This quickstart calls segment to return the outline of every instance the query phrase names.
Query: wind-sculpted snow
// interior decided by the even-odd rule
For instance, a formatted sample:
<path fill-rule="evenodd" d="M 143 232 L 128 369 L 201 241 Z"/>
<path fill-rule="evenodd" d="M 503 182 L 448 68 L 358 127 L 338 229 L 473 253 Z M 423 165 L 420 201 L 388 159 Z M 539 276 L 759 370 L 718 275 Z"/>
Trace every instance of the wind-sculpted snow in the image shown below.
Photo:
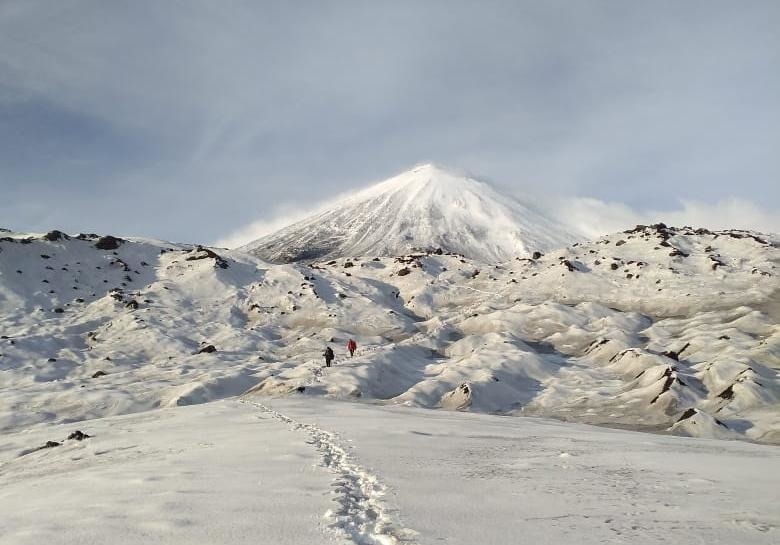
<path fill-rule="evenodd" d="M 500 193 L 487 184 L 428 164 L 420 166 L 353 195 L 348 196 L 331 208 L 248 244 L 243 249 L 271 262 L 294 262 L 360 256 L 393 256 L 408 253 L 417 249 L 440 249 L 485 262 L 492 262 L 516 256 L 531 256 L 534 251 L 545 251 L 576 241 L 579 237 L 532 207 Z"/>
<path fill-rule="evenodd" d="M 9 233 L 0 240 L 0 431 L 18 430 L 40 422 L 66 422 L 196 403 L 237 395 L 320 396 L 352 401 L 365 400 L 408 406 L 517 415 L 539 415 L 594 424 L 698 436 L 747 439 L 780 444 L 780 281 L 780 238 L 751 232 L 677 229 L 660 225 L 646 226 L 534 257 L 519 257 L 493 265 L 442 252 L 418 252 L 395 257 L 356 257 L 273 266 L 249 254 L 153 241 Z M 321 353 L 329 343 L 337 353 L 334 367 L 324 368 Z M 351 337 L 359 343 L 355 358 L 345 357 L 345 343 Z"/>

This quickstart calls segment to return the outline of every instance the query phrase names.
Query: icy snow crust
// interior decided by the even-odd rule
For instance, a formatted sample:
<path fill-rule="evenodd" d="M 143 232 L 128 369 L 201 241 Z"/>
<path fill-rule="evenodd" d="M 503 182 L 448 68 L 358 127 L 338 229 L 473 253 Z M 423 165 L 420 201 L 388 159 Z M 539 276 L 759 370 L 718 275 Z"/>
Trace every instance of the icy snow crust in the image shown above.
<path fill-rule="evenodd" d="M 242 248 L 270 262 L 290 262 L 317 259 L 365 256 L 397 256 L 419 249 L 440 248 L 488 263 L 564 246 L 580 238 L 538 211 L 508 196 L 499 194 L 487 184 L 427 163 L 353 195 L 347 196 L 336 206 L 251 243 Z"/>
<path fill-rule="evenodd" d="M 144 240 L 113 240 L 92 236 L 4 234 L 0 239 L 0 403 L 0 431 L 8 432 L 41 423 L 60 423 L 204 402 L 241 394 L 318 397 L 513 415 L 539 415 L 580 422 L 687 435 L 780 443 L 780 330 L 778 324 L 778 236 L 738 231 L 713 232 L 657 226 L 642 227 L 533 258 L 521 258 L 490 266 L 455 255 L 429 253 L 272 266 L 248 254 Z M 323 369 L 321 353 L 331 343 L 337 354 L 335 367 Z M 358 340 L 355 358 L 344 357 L 347 339 Z"/>

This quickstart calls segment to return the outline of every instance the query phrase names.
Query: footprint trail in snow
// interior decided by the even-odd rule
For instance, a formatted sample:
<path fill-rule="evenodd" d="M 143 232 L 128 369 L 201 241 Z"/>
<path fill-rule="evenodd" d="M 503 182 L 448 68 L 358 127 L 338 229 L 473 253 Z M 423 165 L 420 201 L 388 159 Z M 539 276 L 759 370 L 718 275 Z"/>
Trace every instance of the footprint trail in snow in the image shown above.
<path fill-rule="evenodd" d="M 297 430 L 305 431 L 311 438 L 311 444 L 315 446 L 322 458 L 322 465 L 335 475 L 332 487 L 334 499 L 339 506 L 334 510 L 330 510 L 324 515 L 331 529 L 359 545 L 414 545 L 416 532 L 401 525 L 396 518 L 397 510 L 389 506 L 384 500 L 387 490 L 378 477 L 356 463 L 345 447 L 341 445 L 336 435 L 313 425 L 299 422 L 261 403 L 245 400 L 241 402 L 254 406 Z"/>

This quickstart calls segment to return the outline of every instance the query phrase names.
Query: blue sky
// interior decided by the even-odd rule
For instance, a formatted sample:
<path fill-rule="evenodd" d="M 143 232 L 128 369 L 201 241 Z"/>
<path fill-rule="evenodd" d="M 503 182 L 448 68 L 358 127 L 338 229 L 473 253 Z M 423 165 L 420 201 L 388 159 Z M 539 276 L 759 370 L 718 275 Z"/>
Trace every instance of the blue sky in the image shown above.
<path fill-rule="evenodd" d="M 663 1 L 415 2 L 67 1 L 0 1 L 0 226 L 23 230 L 93 231 L 195 242 L 222 240 L 250 224 L 316 207 L 317 203 L 429 160 L 467 170 L 510 190 L 594 204 L 586 221 L 614 214 L 615 221 L 651 216 L 718 222 L 727 219 L 743 226 L 776 229 L 780 197 L 780 2 Z"/>

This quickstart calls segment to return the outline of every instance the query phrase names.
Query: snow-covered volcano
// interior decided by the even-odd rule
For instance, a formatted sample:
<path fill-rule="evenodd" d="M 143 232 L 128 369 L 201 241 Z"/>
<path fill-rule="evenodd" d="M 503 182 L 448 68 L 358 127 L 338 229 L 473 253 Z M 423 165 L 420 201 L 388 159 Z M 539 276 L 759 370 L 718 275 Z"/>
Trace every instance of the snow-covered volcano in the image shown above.
<path fill-rule="evenodd" d="M 271 262 L 284 262 L 352 256 L 381 256 L 402 255 L 416 249 L 440 249 L 485 262 L 503 261 L 516 257 L 528 257 L 535 251 L 544 251 L 565 246 L 579 237 L 534 208 L 496 190 L 486 183 L 431 164 L 425 164 L 347 197 L 333 207 L 250 243 L 242 249 Z"/>

